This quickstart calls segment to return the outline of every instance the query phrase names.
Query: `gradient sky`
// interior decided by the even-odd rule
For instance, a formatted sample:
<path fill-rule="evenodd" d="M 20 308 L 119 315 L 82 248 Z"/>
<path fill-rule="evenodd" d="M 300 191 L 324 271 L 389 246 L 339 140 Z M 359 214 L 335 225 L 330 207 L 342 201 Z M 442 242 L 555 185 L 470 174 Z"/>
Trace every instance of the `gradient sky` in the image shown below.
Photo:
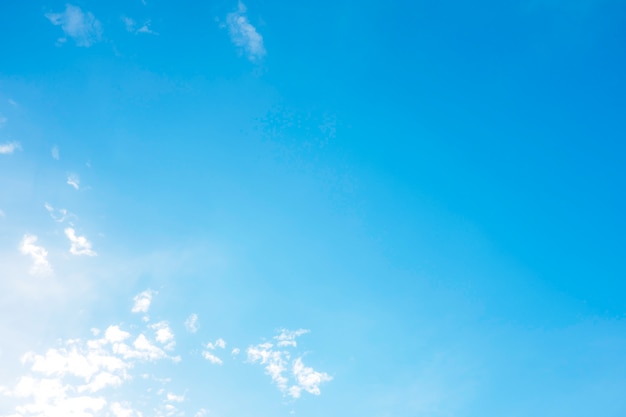
<path fill-rule="evenodd" d="M 147 0 L 2 1 L 0 7 L 0 417 L 268 416 L 428 417 L 625 416 L 626 412 L 626 35 L 626 4 L 623 0 L 325 1 L 312 2 Z"/>

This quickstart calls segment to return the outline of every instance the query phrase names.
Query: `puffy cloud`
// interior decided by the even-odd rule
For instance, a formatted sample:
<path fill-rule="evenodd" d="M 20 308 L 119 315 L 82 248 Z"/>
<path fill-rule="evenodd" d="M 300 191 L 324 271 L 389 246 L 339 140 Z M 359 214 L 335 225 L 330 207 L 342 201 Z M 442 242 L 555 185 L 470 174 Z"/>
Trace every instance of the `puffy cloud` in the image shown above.
<path fill-rule="evenodd" d="M 64 12 L 60 13 L 48 13 L 44 16 L 55 26 L 60 26 L 66 36 L 58 39 L 58 43 L 65 43 L 68 37 L 72 38 L 78 47 L 89 47 L 94 43 L 100 41 L 102 37 L 102 27 L 100 22 L 95 18 L 93 14 L 89 12 L 85 13 L 79 7 L 67 4 Z"/>
<path fill-rule="evenodd" d="M 150 307 L 153 295 L 157 293 L 149 289 L 138 294 L 133 298 L 134 304 L 130 312 L 137 313 L 147 313 Z"/>
<path fill-rule="evenodd" d="M 66 183 L 71 186 L 77 190 L 81 189 L 80 188 L 80 179 L 78 175 L 76 174 L 68 174 L 67 180 Z"/>
<path fill-rule="evenodd" d="M 48 253 L 46 249 L 41 246 L 36 245 L 38 239 L 36 235 L 25 234 L 19 246 L 19 249 L 22 254 L 30 256 L 34 260 L 29 272 L 33 275 L 46 276 L 52 274 L 53 271 L 51 266 L 47 259 Z"/>
<path fill-rule="evenodd" d="M 70 254 L 77 255 L 96 256 L 97 254 L 91 247 L 91 243 L 83 236 L 77 236 L 75 230 L 72 228 L 66 228 L 64 231 L 66 236 L 70 241 Z"/>
<path fill-rule="evenodd" d="M 223 363 L 223 361 L 221 359 L 210 352 L 208 351 L 203 351 L 202 354 L 203 357 L 207 360 L 214 364 L 222 365 Z"/>
<path fill-rule="evenodd" d="M 227 15 L 226 22 L 231 40 L 235 45 L 245 52 L 250 61 L 257 61 L 264 57 L 266 52 L 263 42 L 263 37 L 258 33 L 256 29 L 249 21 L 246 15 L 247 8 L 240 0 L 237 10 Z"/>
<path fill-rule="evenodd" d="M 20 150 L 21 146 L 19 142 L 14 141 L 12 142 L 7 142 L 3 144 L 0 144 L 0 154 L 4 154 L 6 155 L 14 153 L 16 150 Z"/>
<path fill-rule="evenodd" d="M 174 335 L 172 331 L 167 322 L 163 321 L 149 326 L 156 331 L 156 340 L 163 345 L 166 350 L 171 350 L 175 347 Z"/>
<path fill-rule="evenodd" d="M 187 331 L 191 333 L 196 333 L 199 327 L 198 322 L 198 315 L 194 313 L 192 313 L 186 320 L 184 324 Z"/>
<path fill-rule="evenodd" d="M 226 344 L 226 343 L 222 338 L 218 338 L 214 343 L 209 342 L 206 347 L 209 349 L 214 350 L 218 348 L 223 349 L 225 348 Z"/>
<path fill-rule="evenodd" d="M 330 381 L 333 379 L 327 373 L 315 371 L 313 368 L 304 366 L 301 358 L 297 358 L 293 364 L 293 375 L 295 376 L 297 384 L 290 388 L 290 394 L 295 398 L 300 397 L 300 391 L 303 390 L 315 395 L 320 395 L 320 391 L 319 386 L 321 383 Z"/>

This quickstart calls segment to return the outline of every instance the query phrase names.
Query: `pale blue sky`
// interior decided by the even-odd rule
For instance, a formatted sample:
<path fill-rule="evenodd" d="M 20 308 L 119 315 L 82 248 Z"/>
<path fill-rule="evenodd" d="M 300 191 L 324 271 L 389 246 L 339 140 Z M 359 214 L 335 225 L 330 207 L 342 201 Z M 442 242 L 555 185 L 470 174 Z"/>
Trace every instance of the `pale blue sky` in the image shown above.
<path fill-rule="evenodd" d="M 109 416 L 216 416 L 481 417 L 626 415 L 626 268 L 625 176 L 626 99 L 626 3 L 620 0 L 412 1 L 389 2 L 143 1 L 10 2 L 0 3 L 0 362 L 0 417 Z"/>

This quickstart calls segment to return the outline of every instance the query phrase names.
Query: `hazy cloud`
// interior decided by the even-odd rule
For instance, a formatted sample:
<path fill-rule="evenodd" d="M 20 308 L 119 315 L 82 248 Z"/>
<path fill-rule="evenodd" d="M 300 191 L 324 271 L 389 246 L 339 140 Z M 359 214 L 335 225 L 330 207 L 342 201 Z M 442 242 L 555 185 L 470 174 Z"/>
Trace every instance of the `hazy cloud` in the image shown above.
<path fill-rule="evenodd" d="M 68 37 L 73 38 L 77 46 L 84 47 L 89 47 L 94 43 L 100 41 L 102 37 L 102 27 L 100 22 L 95 18 L 93 14 L 89 12 L 85 13 L 79 7 L 67 4 L 64 12 L 60 13 L 48 13 L 45 15 L 52 24 L 56 26 L 60 26 L 66 36 L 58 39 L 58 43 L 65 43 Z"/>
<path fill-rule="evenodd" d="M 187 331 L 191 333 L 196 333 L 199 327 L 198 320 L 198 315 L 194 313 L 192 313 L 186 320 L 184 324 Z"/>
<path fill-rule="evenodd" d="M 55 145 L 51 150 L 51 154 L 53 158 L 53 159 L 58 160 L 60 159 L 60 152 L 58 146 Z"/>
<path fill-rule="evenodd" d="M 249 21 L 246 15 L 247 8 L 240 0 L 237 10 L 228 14 L 226 19 L 226 23 L 232 42 L 245 53 L 250 61 L 257 61 L 261 59 L 265 56 L 266 52 L 263 42 L 263 37 L 258 33 L 256 29 Z"/>
<path fill-rule="evenodd" d="M 19 246 L 19 249 L 22 254 L 30 256 L 33 260 L 33 264 L 30 269 L 30 273 L 34 275 L 44 276 L 52 274 L 52 268 L 47 259 L 48 253 L 46 249 L 41 246 L 36 245 L 38 239 L 36 235 L 25 234 Z"/>
<path fill-rule="evenodd" d="M 21 148 L 21 146 L 19 142 L 13 141 L 14 142 L 9 142 L 2 144 L 0 144 L 0 154 L 10 154 L 14 153 L 14 151 L 22 149 Z"/>

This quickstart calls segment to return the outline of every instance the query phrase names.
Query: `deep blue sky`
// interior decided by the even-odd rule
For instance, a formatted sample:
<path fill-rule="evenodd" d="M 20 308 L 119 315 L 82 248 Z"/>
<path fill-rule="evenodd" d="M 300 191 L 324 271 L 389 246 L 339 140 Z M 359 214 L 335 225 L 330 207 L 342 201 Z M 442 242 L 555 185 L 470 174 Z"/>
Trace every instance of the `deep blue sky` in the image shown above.
<path fill-rule="evenodd" d="M 626 414 L 626 260 L 625 186 L 626 180 L 626 3 L 618 0 L 434 1 L 208 2 L 151 0 L 84 2 L 5 2 L 0 5 L 0 333 L 0 359 L 9 369 L 0 379 L 0 416 L 35 415 L 151 416 L 338 415 L 353 416 L 622 416 Z M 46 371 L 32 357 L 68 347 L 80 338 L 82 354 L 95 353 L 86 340 L 105 340 L 110 354 L 125 359 L 128 374 L 89 394 L 95 408 L 66 409 L 68 398 L 86 392 L 72 377 L 94 381 L 71 367 Z M 160 358 L 126 352 L 117 345 L 141 334 L 162 347 Z M 64 381 L 65 391 L 47 397 L 45 386 L 24 391 L 25 379 Z M 280 355 L 284 368 L 278 376 L 255 354 L 264 349 Z M 143 291 L 152 296 L 148 317 L 130 311 Z M 165 325 L 175 337 L 175 348 L 159 330 Z M 299 329 L 311 330 L 293 339 L 280 339 Z M 115 339 L 112 325 L 132 335 Z M 200 327 L 183 324 L 195 313 Z M 213 363 L 208 353 L 216 354 L 224 363 Z M 311 373 L 298 368 L 298 357 Z"/>

